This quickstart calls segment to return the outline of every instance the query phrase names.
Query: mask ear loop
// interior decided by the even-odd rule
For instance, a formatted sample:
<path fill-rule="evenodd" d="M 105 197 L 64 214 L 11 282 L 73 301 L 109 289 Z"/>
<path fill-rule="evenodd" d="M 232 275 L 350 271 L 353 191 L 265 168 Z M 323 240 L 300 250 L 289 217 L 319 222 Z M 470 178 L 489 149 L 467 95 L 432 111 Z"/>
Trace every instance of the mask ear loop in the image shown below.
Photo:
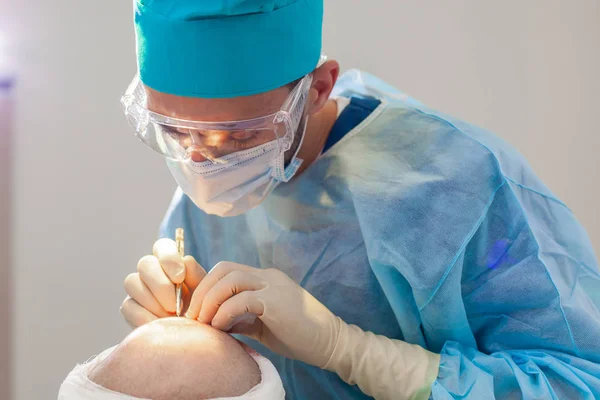
<path fill-rule="evenodd" d="M 286 133 L 282 140 L 284 143 L 283 150 L 287 151 L 293 142 L 295 133 L 301 118 L 304 114 L 305 105 L 312 82 L 312 73 L 304 77 L 296 86 L 292 91 L 280 109 L 286 115 L 279 117 L 280 121 L 284 121 L 286 124 Z"/>
<path fill-rule="evenodd" d="M 313 73 L 311 72 L 304 77 L 296 86 L 281 108 L 281 110 L 287 113 L 290 117 L 290 122 L 291 128 L 287 128 L 291 134 L 291 138 L 285 138 L 289 135 L 284 136 L 284 142 L 288 142 L 290 147 L 294 139 L 293 135 L 297 133 L 297 129 L 303 117 L 305 117 L 306 102 L 312 85 L 313 77 Z M 321 54 L 320 58 L 316 67 L 318 68 L 325 63 L 328 59 L 327 55 Z M 289 147 L 284 148 L 285 151 L 289 150 Z M 298 106 L 299 103 L 302 106 Z"/>
<path fill-rule="evenodd" d="M 306 111 L 306 105 L 309 93 L 312 83 L 312 73 L 303 78 L 286 101 L 282 108 L 289 116 L 286 122 L 286 134 L 284 137 L 284 147 L 274 161 L 272 175 L 277 181 L 284 182 L 288 182 L 295 174 L 303 162 L 297 155 L 301 148 L 304 139 L 307 126 L 306 121 L 308 117 Z M 292 145 L 296 134 L 301 134 L 300 141 L 289 165 L 285 167 L 285 153 Z M 302 132 L 297 131 L 302 121 L 304 122 Z"/>
<path fill-rule="evenodd" d="M 308 115 L 306 115 L 306 108 L 304 105 L 302 115 L 304 119 L 304 123 L 300 122 L 303 126 L 301 132 L 297 130 L 299 124 L 296 126 L 294 135 L 299 134 L 300 135 L 300 140 L 290 163 L 286 168 L 285 163 L 285 151 L 281 151 L 279 155 L 275 159 L 275 163 L 272 170 L 272 175 L 278 182 L 289 182 L 296 173 L 303 162 L 303 160 L 297 157 L 298 154 L 302 146 L 306 131 Z"/>

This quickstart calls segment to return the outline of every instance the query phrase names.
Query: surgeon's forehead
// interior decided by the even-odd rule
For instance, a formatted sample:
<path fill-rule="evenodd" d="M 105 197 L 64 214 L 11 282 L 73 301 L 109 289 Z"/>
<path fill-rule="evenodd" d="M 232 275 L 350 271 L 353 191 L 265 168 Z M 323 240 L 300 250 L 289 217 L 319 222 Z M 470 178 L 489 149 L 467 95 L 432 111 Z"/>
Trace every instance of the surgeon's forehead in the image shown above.
<path fill-rule="evenodd" d="M 278 112 L 291 91 L 288 87 L 283 87 L 267 92 L 254 95 L 232 98 L 222 98 L 212 99 L 178 96 L 157 91 L 144 85 L 148 101 L 147 106 L 149 110 L 164 115 L 180 119 L 204 121 L 232 121 L 256 118 Z"/>

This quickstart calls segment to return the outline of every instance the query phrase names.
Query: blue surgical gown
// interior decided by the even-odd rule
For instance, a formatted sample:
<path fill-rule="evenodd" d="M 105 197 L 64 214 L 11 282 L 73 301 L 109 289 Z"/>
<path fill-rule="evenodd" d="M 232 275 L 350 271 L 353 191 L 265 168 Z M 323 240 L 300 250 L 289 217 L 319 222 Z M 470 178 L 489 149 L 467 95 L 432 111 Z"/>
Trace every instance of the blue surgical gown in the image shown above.
<path fill-rule="evenodd" d="M 186 248 L 207 270 L 223 259 L 261 268 L 278 267 L 345 321 L 381 335 L 420 345 L 441 355 L 439 374 L 432 387 L 433 399 L 600 399 L 600 277 L 597 261 L 586 233 L 568 208 L 536 176 L 522 156 L 495 135 L 430 109 L 371 75 L 354 70 L 342 75 L 333 94 L 377 97 L 382 104 L 290 183 L 279 185 L 263 204 L 240 217 L 224 218 L 204 214 L 181 191 L 177 191 L 161 228 L 161 237 L 173 237 L 176 226 L 186 228 Z M 273 354 L 255 341 L 244 340 L 270 358 L 280 373 L 289 399 L 363 399 L 370 398 L 331 372 Z"/>

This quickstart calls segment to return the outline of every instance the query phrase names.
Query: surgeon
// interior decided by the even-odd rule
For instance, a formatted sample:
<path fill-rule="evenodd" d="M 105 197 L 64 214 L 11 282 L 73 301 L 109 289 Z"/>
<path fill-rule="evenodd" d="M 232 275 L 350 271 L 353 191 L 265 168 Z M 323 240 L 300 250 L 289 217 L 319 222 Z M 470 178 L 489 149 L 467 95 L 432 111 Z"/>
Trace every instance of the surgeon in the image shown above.
<path fill-rule="evenodd" d="M 340 76 L 338 63 L 321 55 L 323 0 L 137 0 L 134 7 L 139 72 L 122 99 L 125 112 L 139 139 L 163 156 L 179 187 L 163 222 L 160 238 L 124 283 L 128 295 L 120 311 L 134 327 L 175 313 L 175 284 L 183 283 L 186 301 L 185 316 L 235 334 L 270 359 L 280 372 L 288 399 L 591 399 L 600 398 L 600 272 L 588 236 L 571 211 L 537 177 L 519 153 L 491 133 L 431 109 L 371 75 L 353 69 Z M 181 259 L 172 240 L 177 227 L 185 228 L 187 257 Z"/>

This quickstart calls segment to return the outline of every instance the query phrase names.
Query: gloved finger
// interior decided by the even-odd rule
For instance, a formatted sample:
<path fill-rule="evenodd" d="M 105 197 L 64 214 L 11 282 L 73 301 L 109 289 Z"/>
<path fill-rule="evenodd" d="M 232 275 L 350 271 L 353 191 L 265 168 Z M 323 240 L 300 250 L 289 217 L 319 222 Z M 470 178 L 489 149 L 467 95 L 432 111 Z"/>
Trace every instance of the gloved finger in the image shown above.
<path fill-rule="evenodd" d="M 176 312 L 176 293 L 175 286 L 165 273 L 162 268 L 157 257 L 151 256 L 144 256 L 138 263 L 137 268 L 141 279 L 146 285 L 160 304 L 167 312 L 172 313 Z"/>
<path fill-rule="evenodd" d="M 120 311 L 123 316 L 130 326 L 134 328 L 138 327 L 154 320 L 158 319 L 156 316 L 140 305 L 134 300 L 128 296 L 122 304 Z"/>
<path fill-rule="evenodd" d="M 197 319 L 201 310 L 204 297 L 208 290 L 229 273 L 235 270 L 241 270 L 250 272 L 254 268 L 239 264 L 230 262 L 220 262 L 203 278 L 193 293 L 189 308 L 185 316 L 192 319 Z"/>
<path fill-rule="evenodd" d="M 175 284 L 182 283 L 185 278 L 185 266 L 182 257 L 179 255 L 175 241 L 167 238 L 157 240 L 153 247 L 153 254 L 159 261 L 162 268 L 170 280 Z"/>
<path fill-rule="evenodd" d="M 231 328 L 225 332 L 232 334 L 239 334 L 253 339 L 260 342 L 261 340 L 263 328 L 263 323 L 260 319 L 256 318 L 254 322 L 250 324 L 245 322 L 237 323 Z"/>
<path fill-rule="evenodd" d="M 222 304 L 232 297 L 246 291 L 253 291 L 263 289 L 265 286 L 264 280 L 246 271 L 238 270 L 234 270 L 229 273 L 211 287 L 204 296 L 198 319 L 201 322 L 210 324 Z M 249 296 L 242 296 L 243 300 Z"/>
<path fill-rule="evenodd" d="M 183 260 L 185 267 L 185 279 L 184 281 L 188 288 L 190 292 L 194 292 L 195 290 L 202 280 L 207 274 L 206 272 L 191 255 L 186 255 Z"/>
<path fill-rule="evenodd" d="M 182 286 L 182 301 L 183 305 L 182 310 L 182 316 L 185 316 L 185 314 L 189 305 L 191 298 L 191 293 L 190 291 L 185 283 L 183 283 Z"/>
<path fill-rule="evenodd" d="M 211 324 L 214 328 L 227 331 L 239 324 L 251 325 L 255 323 L 257 317 L 263 316 L 265 306 L 260 296 L 260 292 L 252 291 L 245 291 L 231 297 L 224 301 L 212 319 Z M 238 333 L 241 333 L 238 328 Z"/>
<path fill-rule="evenodd" d="M 125 289 L 128 295 L 133 299 L 141 306 L 145 308 L 159 318 L 168 317 L 170 314 L 163 308 L 147 286 L 141 279 L 139 273 L 132 273 L 126 277 L 124 284 Z"/>

